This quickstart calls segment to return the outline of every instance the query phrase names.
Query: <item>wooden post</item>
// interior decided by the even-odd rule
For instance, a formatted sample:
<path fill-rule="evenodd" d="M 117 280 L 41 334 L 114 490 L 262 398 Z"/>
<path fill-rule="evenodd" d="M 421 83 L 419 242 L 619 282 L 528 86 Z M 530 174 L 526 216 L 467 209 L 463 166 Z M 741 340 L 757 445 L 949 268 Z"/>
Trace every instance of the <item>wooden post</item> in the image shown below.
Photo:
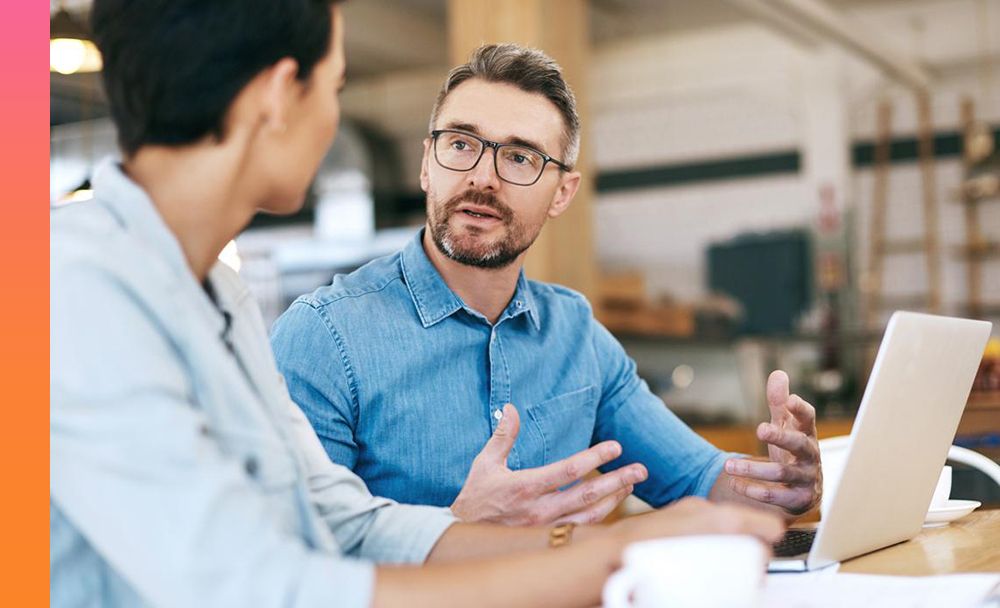
<path fill-rule="evenodd" d="M 556 2 L 545 0 L 448 0 L 449 59 L 452 66 L 465 63 L 473 50 L 485 43 L 512 42 L 540 49 L 554 58 L 562 67 L 567 81 L 574 91 L 582 124 L 581 151 L 577 166 L 583 177 L 580 189 L 567 213 L 548 223 L 530 250 L 526 260 L 526 273 L 533 279 L 562 284 L 580 291 L 594 302 L 596 283 L 596 267 L 593 248 L 592 208 L 594 175 L 588 151 L 588 15 L 587 0 L 563 0 Z"/>
<path fill-rule="evenodd" d="M 918 118 L 918 139 L 919 161 L 922 178 L 925 240 L 925 252 L 928 275 L 927 307 L 929 312 L 937 314 L 941 312 L 941 272 L 936 188 L 934 150 L 934 139 L 930 95 L 926 90 L 917 94 Z"/>
<path fill-rule="evenodd" d="M 888 184 L 892 106 L 888 100 L 879 103 L 877 114 L 877 130 L 874 154 L 874 188 L 871 214 L 869 268 L 865 283 L 867 299 L 866 311 L 868 328 L 874 328 L 880 323 L 882 308 L 882 276 L 884 265 L 884 256 L 886 225 Z"/>
<path fill-rule="evenodd" d="M 973 318 L 982 318 L 981 256 L 976 254 L 977 248 L 982 247 L 984 240 L 980 230 L 978 218 L 978 207 L 975 200 L 962 188 L 963 207 L 966 232 L 966 245 L 965 256 L 967 275 L 967 286 L 968 298 L 966 314 Z M 963 133 L 963 166 L 966 177 L 974 161 L 972 142 L 974 135 L 974 106 L 971 98 L 964 97 L 961 104 L 961 118 Z"/>

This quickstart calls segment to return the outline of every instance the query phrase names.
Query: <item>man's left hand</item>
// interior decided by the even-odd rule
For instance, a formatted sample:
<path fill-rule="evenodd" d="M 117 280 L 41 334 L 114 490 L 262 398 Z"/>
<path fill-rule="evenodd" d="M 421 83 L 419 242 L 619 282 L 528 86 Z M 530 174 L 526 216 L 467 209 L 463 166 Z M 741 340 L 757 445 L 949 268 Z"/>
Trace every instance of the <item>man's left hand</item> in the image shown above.
<path fill-rule="evenodd" d="M 728 489 L 735 494 L 757 502 L 777 506 L 793 517 L 807 512 L 820 502 L 822 487 L 822 471 L 816 429 L 815 409 L 800 397 L 789 393 L 789 377 L 780 369 L 769 376 L 767 384 L 767 396 L 771 417 L 770 423 L 761 423 L 757 429 L 757 437 L 768 445 L 769 459 L 730 459 L 725 464 L 725 472 L 728 476 Z"/>

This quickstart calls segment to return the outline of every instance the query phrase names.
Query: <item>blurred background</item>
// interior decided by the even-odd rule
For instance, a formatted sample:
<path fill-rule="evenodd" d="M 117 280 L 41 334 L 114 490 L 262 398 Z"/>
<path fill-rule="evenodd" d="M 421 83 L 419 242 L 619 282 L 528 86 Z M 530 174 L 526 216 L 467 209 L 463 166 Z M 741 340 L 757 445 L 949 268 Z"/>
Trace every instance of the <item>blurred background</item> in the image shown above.
<path fill-rule="evenodd" d="M 346 3 L 348 73 L 340 132 L 312 187 L 306 207 L 296 217 L 259 217 L 222 255 L 252 285 L 269 323 L 297 296 L 404 244 L 424 222 L 424 202 L 417 178 L 431 104 L 446 73 L 482 42 L 509 40 L 541 48 L 561 62 L 582 106 L 585 185 L 569 213 L 547 227 L 528 259 L 529 276 L 572 286 L 589 296 L 600 319 L 620 338 L 651 386 L 675 411 L 723 449 L 759 453 L 753 429 L 767 414 L 763 387 L 769 369 L 787 369 L 794 389 L 818 407 L 821 436 L 847 434 L 888 316 L 896 308 L 1000 320 L 1000 0 L 366 0 Z M 88 199 L 90 175 L 98 159 L 117 152 L 100 83 L 100 59 L 87 39 L 88 0 L 51 1 L 51 205 Z M 955 442 L 1000 459 L 1000 342 L 995 337 L 988 348 Z M 955 470 L 956 491 L 985 481 Z"/>

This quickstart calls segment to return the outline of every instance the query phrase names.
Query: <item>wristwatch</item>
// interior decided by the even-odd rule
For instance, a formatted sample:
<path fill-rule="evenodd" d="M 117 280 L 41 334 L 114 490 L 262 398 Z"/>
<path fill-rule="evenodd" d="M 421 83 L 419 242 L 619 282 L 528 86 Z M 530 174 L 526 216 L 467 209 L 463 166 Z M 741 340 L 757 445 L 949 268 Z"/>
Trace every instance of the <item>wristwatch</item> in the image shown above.
<path fill-rule="evenodd" d="M 550 530 L 549 539 L 549 547 L 556 548 L 569 544 L 572 540 L 573 531 L 576 526 L 576 523 L 566 523 L 555 526 Z"/>

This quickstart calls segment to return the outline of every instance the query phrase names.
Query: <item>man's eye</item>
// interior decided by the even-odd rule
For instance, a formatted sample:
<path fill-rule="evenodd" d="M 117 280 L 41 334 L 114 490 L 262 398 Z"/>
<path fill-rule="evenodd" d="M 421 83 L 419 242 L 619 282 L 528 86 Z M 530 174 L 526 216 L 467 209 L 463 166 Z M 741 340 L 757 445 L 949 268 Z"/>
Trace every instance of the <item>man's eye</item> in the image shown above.
<path fill-rule="evenodd" d="M 451 144 L 453 148 L 460 151 L 464 150 L 468 147 L 466 143 L 467 142 L 459 141 L 455 141 Z"/>
<path fill-rule="evenodd" d="M 535 156 L 528 153 L 515 150 L 509 150 L 505 157 L 507 161 L 513 164 L 521 166 L 533 166 L 537 165 L 538 161 Z"/>

